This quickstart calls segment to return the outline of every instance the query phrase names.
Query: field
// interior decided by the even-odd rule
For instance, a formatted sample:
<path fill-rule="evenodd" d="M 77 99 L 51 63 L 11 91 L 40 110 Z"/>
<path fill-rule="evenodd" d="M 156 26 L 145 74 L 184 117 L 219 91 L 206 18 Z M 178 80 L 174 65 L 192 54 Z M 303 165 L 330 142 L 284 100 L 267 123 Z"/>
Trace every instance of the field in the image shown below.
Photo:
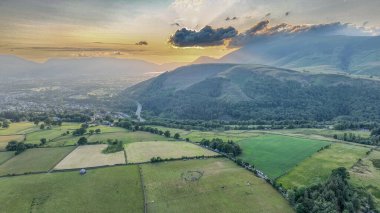
<path fill-rule="evenodd" d="M 159 129 L 163 131 L 169 130 L 173 136 L 175 133 L 179 133 L 182 139 L 189 138 L 191 141 L 195 142 L 199 142 L 203 139 L 208 139 L 210 140 L 214 138 L 219 138 L 224 140 L 225 141 L 229 140 L 238 141 L 244 139 L 261 135 L 261 133 L 256 131 L 239 130 L 217 131 L 206 131 L 190 130 L 190 131 L 179 129 L 171 128 L 156 126 L 149 126 L 151 127 Z"/>
<path fill-rule="evenodd" d="M 209 159 L 203 160 L 175 161 L 166 163 L 146 164 L 142 165 L 142 170 L 146 191 L 148 212 L 251 212 L 294 212 L 285 199 L 268 184 L 263 180 L 256 177 L 251 173 L 237 166 L 232 162 L 226 159 Z"/>
<path fill-rule="evenodd" d="M 0 152 L 0 165 L 2 164 L 11 158 L 14 157 L 15 153 L 16 152 Z"/>
<path fill-rule="evenodd" d="M 124 152 L 122 151 L 116 153 L 104 154 L 101 152 L 108 146 L 104 144 L 94 145 L 79 146 L 67 156 L 60 162 L 56 165 L 55 170 L 65 169 L 80 168 L 84 168 L 100 166 L 106 165 L 125 164 L 125 159 Z"/>
<path fill-rule="evenodd" d="M 160 141 L 158 142 L 147 142 L 131 143 L 126 146 L 127 159 L 128 163 L 149 162 L 152 157 L 171 158 L 180 158 L 184 156 L 188 157 L 199 156 L 214 156 L 219 154 L 208 150 L 193 144 L 185 142 L 176 142 Z"/>
<path fill-rule="evenodd" d="M 122 132 L 117 132 L 100 134 L 89 136 L 88 140 L 91 142 L 98 142 L 96 141 L 102 142 L 106 142 L 108 138 L 109 139 L 116 139 L 124 142 L 125 143 L 137 142 L 146 141 L 157 141 L 168 140 L 163 136 L 162 136 L 146 132 L 136 131 L 137 132 L 128 131 L 124 131 Z"/>
<path fill-rule="evenodd" d="M 31 172 L 45 172 L 51 169 L 65 156 L 72 151 L 76 147 L 64 147 L 60 148 L 39 148 L 31 149 L 27 150 L 5 162 L 4 164 L 0 165 L 0 175 L 15 174 L 21 174 Z"/>
<path fill-rule="evenodd" d="M 241 141 L 239 143 L 243 151 L 241 156 L 239 156 L 242 160 L 251 164 L 252 164 L 271 178 L 275 179 L 284 174 L 305 159 L 323 147 L 329 145 L 329 142 L 314 140 L 299 138 L 277 135 L 263 135 L 265 136 L 260 136 Z"/>
<path fill-rule="evenodd" d="M 18 123 L 11 123 L 9 128 L 3 129 L 5 128 L 0 128 L 0 135 L 5 135 L 20 134 L 26 132 L 26 131 L 34 128 L 36 126 L 33 123 L 29 122 L 20 122 Z"/>
<path fill-rule="evenodd" d="M 0 208 L 0 212 L 70 212 L 143 212 L 143 197 L 139 175 L 137 166 L 119 166 L 113 167 L 89 170 L 86 175 L 81 176 L 77 171 L 73 172 L 59 172 L 55 173 L 31 175 L 14 177 L 0 178 L 0 197 L 1 203 Z"/>
<path fill-rule="evenodd" d="M 286 188 L 290 188 L 302 186 L 305 186 L 325 180 L 330 174 L 332 170 L 341 167 L 345 167 L 349 169 L 352 166 L 357 162 L 359 158 L 363 158 L 365 154 L 369 149 L 363 147 L 336 143 L 331 145 L 331 147 L 315 154 L 311 157 L 302 162 L 287 174 L 278 179 L 278 182 L 282 184 Z"/>
<path fill-rule="evenodd" d="M 365 188 L 369 192 L 375 197 L 378 209 L 380 210 L 380 164 L 379 166 L 380 160 L 380 151 L 372 151 L 370 155 L 364 158 L 353 166 L 350 171 L 351 179 L 352 183 L 357 186 Z"/>
<path fill-rule="evenodd" d="M 0 150 L 5 150 L 5 148 L 8 143 L 9 142 L 14 140 L 17 141 L 21 141 L 25 138 L 24 137 L 23 135 L 7 135 L 5 136 L 0 136 Z"/>

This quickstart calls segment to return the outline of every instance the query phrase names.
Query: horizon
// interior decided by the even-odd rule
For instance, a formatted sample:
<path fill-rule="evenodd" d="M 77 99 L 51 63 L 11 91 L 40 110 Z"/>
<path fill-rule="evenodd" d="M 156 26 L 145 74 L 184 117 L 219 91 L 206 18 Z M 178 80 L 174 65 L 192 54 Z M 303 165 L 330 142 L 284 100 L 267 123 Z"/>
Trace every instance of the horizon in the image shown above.
<path fill-rule="evenodd" d="M 321 26 L 336 27 L 337 33 L 344 35 L 379 35 L 380 15 L 373 11 L 380 7 L 380 2 L 372 0 L 361 1 L 349 0 L 330 1 L 320 0 L 311 3 L 305 0 L 295 0 L 284 2 L 255 0 L 257 1 L 231 0 L 233 1 L 195 0 L 137 1 L 118 1 L 110 2 L 102 0 L 92 1 L 68 1 L 51 4 L 42 0 L 25 1 L 0 1 L 0 54 L 13 55 L 36 62 L 43 62 L 53 58 L 71 58 L 94 57 L 138 59 L 158 64 L 175 63 L 189 63 L 203 56 L 215 58 L 220 58 L 241 47 L 230 42 L 247 34 L 251 30 L 264 22 L 268 21 L 257 35 L 265 33 L 285 23 L 288 32 L 295 33 L 294 29 L 302 29 Z M 212 34 L 213 38 L 205 38 L 201 31 L 207 26 L 211 26 L 209 30 Z M 88 8 L 86 15 L 79 8 Z M 347 8 L 356 8 L 348 13 Z"/>

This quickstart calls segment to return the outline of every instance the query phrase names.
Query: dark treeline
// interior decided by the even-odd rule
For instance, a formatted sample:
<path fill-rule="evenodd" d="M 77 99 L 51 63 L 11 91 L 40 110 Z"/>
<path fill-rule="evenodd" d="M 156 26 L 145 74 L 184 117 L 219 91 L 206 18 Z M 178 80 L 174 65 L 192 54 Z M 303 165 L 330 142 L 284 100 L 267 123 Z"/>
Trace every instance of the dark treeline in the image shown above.
<path fill-rule="evenodd" d="M 327 181 L 304 188 L 288 191 L 288 199 L 295 208 L 297 213 L 310 213 L 329 212 L 334 213 L 347 212 L 376 212 L 373 201 L 371 196 L 365 192 L 350 185 L 348 181 L 349 177 L 348 171 L 343 167 L 333 170 L 331 175 Z"/>
<path fill-rule="evenodd" d="M 70 110 L 72 111 L 57 112 L 51 111 L 53 112 L 24 112 L 10 111 L 6 111 L 0 112 L 0 120 L 3 119 L 7 119 L 12 121 L 13 122 L 27 121 L 36 122 L 56 122 L 53 120 L 59 120 L 65 122 L 86 122 L 91 120 L 91 116 L 95 115 L 92 111 L 88 110 Z"/>
<path fill-rule="evenodd" d="M 203 139 L 201 140 L 200 144 L 203 146 L 210 148 L 219 152 L 225 153 L 233 156 L 234 158 L 242 153 L 242 150 L 238 144 L 231 141 L 224 142 L 223 140 L 218 138 L 215 138 L 211 140 Z"/>
<path fill-rule="evenodd" d="M 6 149 L 8 151 L 15 151 L 16 156 L 17 155 L 28 149 L 40 147 L 39 146 L 38 144 L 31 144 L 22 142 L 12 141 L 11 141 L 7 144 Z"/>

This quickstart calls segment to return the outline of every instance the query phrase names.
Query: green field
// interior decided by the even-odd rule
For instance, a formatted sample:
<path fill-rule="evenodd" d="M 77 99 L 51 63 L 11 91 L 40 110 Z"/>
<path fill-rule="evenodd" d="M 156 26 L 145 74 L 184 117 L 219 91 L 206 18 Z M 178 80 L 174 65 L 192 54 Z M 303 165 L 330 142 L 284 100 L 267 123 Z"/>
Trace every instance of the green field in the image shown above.
<path fill-rule="evenodd" d="M 372 151 L 370 155 L 362 159 L 363 160 L 358 162 L 351 168 L 350 173 L 351 177 L 351 181 L 354 185 L 365 188 L 368 192 L 372 194 L 375 199 L 377 204 L 377 207 L 380 211 L 380 164 L 379 166 L 380 160 L 380 151 Z"/>
<path fill-rule="evenodd" d="M 194 144 L 186 142 L 178 142 L 160 141 L 155 142 L 145 142 L 133 143 L 127 144 L 125 148 L 128 162 L 129 163 L 149 162 L 152 157 L 160 157 L 164 159 L 169 158 L 193 157 L 196 156 L 214 156 L 219 154 L 203 148 Z"/>
<path fill-rule="evenodd" d="M 251 173 L 239 167 L 229 160 L 220 158 L 220 159 L 195 160 L 183 161 L 175 161 L 166 163 L 146 164 L 142 165 L 142 171 L 146 188 L 147 202 L 148 212 L 243 212 L 294 212 L 285 199 L 268 184 L 263 180 L 256 177 Z"/>
<path fill-rule="evenodd" d="M 225 141 L 231 140 L 233 141 L 237 141 L 256 136 L 261 135 L 261 133 L 259 132 L 243 130 L 239 130 L 217 131 L 206 131 L 190 130 L 190 131 L 179 129 L 171 128 L 156 126 L 149 126 L 151 127 L 159 129 L 163 131 L 169 130 L 173 136 L 175 133 L 179 133 L 182 139 L 189 138 L 191 141 L 195 142 L 199 142 L 203 139 L 208 139 L 210 140 L 214 138 L 219 138 L 224 140 Z"/>
<path fill-rule="evenodd" d="M 13 141 L 23 141 L 24 137 L 24 135 L 7 135 L 3 136 L 0 136 L 0 151 L 3 150 L 5 150 L 6 146 L 7 146 L 8 142 Z"/>
<path fill-rule="evenodd" d="M 63 172 L 22 176 L 14 177 L 0 178 L 0 201 L 1 199 L 0 211 L 5 213 L 10 212 L 143 212 L 143 197 L 139 175 L 137 166 L 120 166 L 90 170 L 89 169 L 86 175 L 81 176 L 77 171 L 73 172 Z"/>
<path fill-rule="evenodd" d="M 107 139 L 116 139 L 124 142 L 125 143 L 137 142 L 148 141 L 161 141 L 166 140 L 168 139 L 163 136 L 146 132 L 137 131 L 133 132 L 131 131 L 128 131 L 124 132 L 116 132 L 112 133 L 96 134 L 88 137 L 89 142 L 97 142 L 95 141 L 103 142 L 107 142 Z"/>
<path fill-rule="evenodd" d="M 9 128 L 0 128 L 0 135 L 8 135 L 17 134 L 21 134 L 28 130 L 33 129 L 34 129 L 35 125 L 33 123 L 29 122 L 21 122 L 17 123 L 11 123 Z"/>
<path fill-rule="evenodd" d="M 280 183 L 286 188 L 290 188 L 303 186 L 307 186 L 327 179 L 333 169 L 340 167 L 344 167 L 349 168 L 355 164 L 359 158 L 363 158 L 365 154 L 369 149 L 367 148 L 352 145 L 335 143 L 331 145 L 331 147 L 315 154 L 311 157 L 302 162 L 287 174 L 278 179 L 278 183 Z"/>
<path fill-rule="evenodd" d="M 11 151 L 9 152 L 0 152 L 0 165 L 2 164 L 11 158 L 15 156 L 15 152 Z"/>
<path fill-rule="evenodd" d="M 276 135 L 265 135 L 244 140 L 239 142 L 242 149 L 242 153 L 239 157 L 244 161 L 254 165 L 257 168 L 262 171 L 271 178 L 275 179 L 287 172 L 306 158 L 310 156 L 321 148 L 330 144 L 329 142 L 314 140 L 299 138 Z"/>
<path fill-rule="evenodd" d="M 12 158 L 4 163 L 5 164 L 0 165 L 0 176 L 10 174 L 21 174 L 31 172 L 45 172 L 51 169 L 61 160 L 76 147 L 70 146 L 72 147 L 52 148 L 41 148 L 29 149 Z"/>

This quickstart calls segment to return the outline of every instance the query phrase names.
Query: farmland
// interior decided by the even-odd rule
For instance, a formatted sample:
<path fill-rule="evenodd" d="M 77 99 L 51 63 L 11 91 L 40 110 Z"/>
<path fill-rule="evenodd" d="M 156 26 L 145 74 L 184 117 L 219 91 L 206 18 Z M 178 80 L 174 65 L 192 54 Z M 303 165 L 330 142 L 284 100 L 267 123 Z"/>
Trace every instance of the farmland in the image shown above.
<path fill-rule="evenodd" d="M 255 177 L 250 172 L 238 167 L 233 163 L 225 159 L 208 159 L 206 160 L 194 160 L 152 164 L 146 164 L 142 166 L 144 181 L 146 187 L 148 212 L 285 212 L 292 212 L 292 210 L 284 198 L 283 198 L 263 180 Z"/>
<path fill-rule="evenodd" d="M 0 175 L 15 174 L 20 174 L 32 172 L 45 172 L 51 169 L 69 153 L 76 147 L 63 147 L 61 148 L 42 148 L 30 149 L 25 151 L 18 155 L 17 155 L 4 163 L 0 165 Z"/>
<path fill-rule="evenodd" d="M 119 166 L 113 167 L 89 170 L 86 175 L 82 176 L 77 172 L 62 172 L 2 178 L 0 180 L 0 198 L 2 201 L 0 207 L 0 212 L 143 212 L 143 196 L 137 166 Z"/>
<path fill-rule="evenodd" d="M 329 175 L 333 169 L 340 167 L 345 167 L 349 169 L 352 166 L 361 158 L 365 156 L 365 154 L 369 149 L 363 147 L 336 143 L 331 145 L 331 147 L 320 152 L 316 153 L 309 158 L 306 159 L 298 165 L 287 174 L 278 179 L 278 182 L 287 188 L 299 187 L 300 186 L 305 186 L 325 180 Z"/>
<path fill-rule="evenodd" d="M 4 163 L 6 161 L 13 157 L 15 154 L 15 152 L 11 151 L 9 152 L 0 152 L 0 165 Z"/>
<path fill-rule="evenodd" d="M 107 165 L 124 164 L 125 162 L 124 152 L 122 151 L 116 153 L 104 154 L 101 152 L 108 146 L 104 144 L 94 145 L 79 146 L 67 156 L 54 168 L 55 170 L 64 169 L 83 168 L 100 166 Z"/>
<path fill-rule="evenodd" d="M 146 141 L 160 141 L 165 140 L 167 139 L 163 136 L 157 135 L 145 132 L 135 132 L 123 130 L 124 131 L 119 132 L 115 132 L 92 135 L 87 139 L 92 142 L 97 142 L 97 141 L 101 142 L 105 142 L 108 140 L 106 139 L 111 139 L 115 140 L 116 139 L 124 142 L 125 143 L 137 142 Z"/>
<path fill-rule="evenodd" d="M 128 163 L 148 162 L 152 157 L 171 158 L 191 157 L 196 156 L 213 156 L 218 154 L 190 143 L 182 142 L 176 142 L 160 141 L 158 142 L 145 142 L 133 143 L 126 145 L 126 150 Z"/>
<path fill-rule="evenodd" d="M 244 161 L 252 164 L 269 176 L 269 177 L 274 179 L 284 174 L 305 159 L 322 148 L 330 144 L 329 142 L 292 137 L 277 135 L 263 135 L 265 136 L 256 137 L 244 140 L 239 142 L 243 152 L 240 158 Z"/>
<path fill-rule="evenodd" d="M 5 148 L 8 142 L 11 141 L 21 141 L 25 138 L 24 137 L 23 135 L 7 135 L 5 136 L 0 136 L 0 150 L 5 150 Z"/>

